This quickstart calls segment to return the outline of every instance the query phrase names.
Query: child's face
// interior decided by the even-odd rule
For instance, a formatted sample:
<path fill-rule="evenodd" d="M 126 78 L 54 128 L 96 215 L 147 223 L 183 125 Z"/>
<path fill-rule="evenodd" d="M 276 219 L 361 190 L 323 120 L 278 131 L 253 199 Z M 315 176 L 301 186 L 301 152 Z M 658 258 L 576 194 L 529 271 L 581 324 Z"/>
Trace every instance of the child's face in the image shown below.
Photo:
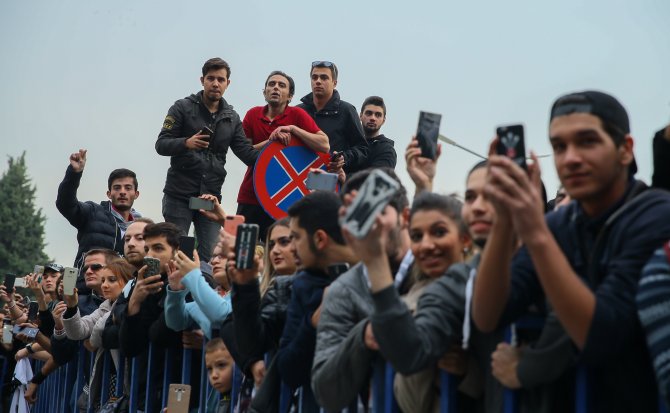
<path fill-rule="evenodd" d="M 205 361 L 210 383 L 219 393 L 226 393 L 230 391 L 232 387 L 233 359 L 228 351 L 223 348 L 218 348 L 205 354 Z"/>

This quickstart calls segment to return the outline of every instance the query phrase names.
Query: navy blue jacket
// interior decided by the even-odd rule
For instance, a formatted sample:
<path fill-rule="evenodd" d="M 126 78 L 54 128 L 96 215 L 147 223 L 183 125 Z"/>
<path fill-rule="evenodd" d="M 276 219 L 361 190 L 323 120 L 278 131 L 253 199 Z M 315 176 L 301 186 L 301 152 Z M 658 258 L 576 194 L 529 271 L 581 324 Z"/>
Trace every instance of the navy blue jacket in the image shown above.
<path fill-rule="evenodd" d="M 556 240 L 573 269 L 596 295 L 596 308 L 585 346 L 579 355 L 581 363 L 587 367 L 592 386 L 596 411 L 619 412 L 657 412 L 657 391 L 649 355 L 637 313 L 635 297 L 642 268 L 657 248 L 670 237 L 670 193 L 648 189 L 644 183 L 631 180 L 625 196 L 600 217 L 587 217 L 576 201 L 547 215 L 547 223 Z M 531 303 L 542 300 L 544 295 L 528 251 L 524 246 L 516 255 L 512 263 L 512 284 L 505 314 L 500 321 L 502 326 L 521 316 Z"/>

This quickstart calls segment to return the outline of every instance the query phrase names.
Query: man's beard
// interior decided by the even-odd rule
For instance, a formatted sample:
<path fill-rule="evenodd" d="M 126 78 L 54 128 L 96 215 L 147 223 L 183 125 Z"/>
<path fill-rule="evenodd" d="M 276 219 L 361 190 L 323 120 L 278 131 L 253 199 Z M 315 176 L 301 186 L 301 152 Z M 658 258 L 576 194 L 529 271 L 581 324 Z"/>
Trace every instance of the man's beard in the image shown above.
<path fill-rule="evenodd" d="M 376 133 L 380 130 L 380 127 L 376 128 L 370 128 L 364 125 L 363 128 L 366 136 L 370 136 L 375 134 Z"/>
<path fill-rule="evenodd" d="M 140 268 L 144 265 L 143 257 L 141 255 L 135 254 L 132 257 L 126 256 L 126 261 L 130 264 L 139 269 Z"/>
<path fill-rule="evenodd" d="M 388 234 L 386 246 L 386 254 L 390 262 L 396 261 L 396 256 L 398 252 L 400 245 L 400 237 L 401 239 L 400 232 L 401 230 L 399 226 L 397 226 L 390 230 Z"/>

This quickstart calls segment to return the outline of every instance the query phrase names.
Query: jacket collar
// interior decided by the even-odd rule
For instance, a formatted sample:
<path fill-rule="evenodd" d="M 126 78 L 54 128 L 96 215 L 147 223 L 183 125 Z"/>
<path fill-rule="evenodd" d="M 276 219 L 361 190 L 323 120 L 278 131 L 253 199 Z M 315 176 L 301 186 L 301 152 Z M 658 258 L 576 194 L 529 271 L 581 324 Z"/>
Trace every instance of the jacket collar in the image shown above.
<path fill-rule="evenodd" d="M 339 111 L 340 103 L 341 102 L 339 92 L 335 89 L 331 98 L 320 112 L 335 112 Z M 308 95 L 304 96 L 300 101 L 315 111 L 316 109 L 313 100 L 313 93 L 309 93 Z"/>

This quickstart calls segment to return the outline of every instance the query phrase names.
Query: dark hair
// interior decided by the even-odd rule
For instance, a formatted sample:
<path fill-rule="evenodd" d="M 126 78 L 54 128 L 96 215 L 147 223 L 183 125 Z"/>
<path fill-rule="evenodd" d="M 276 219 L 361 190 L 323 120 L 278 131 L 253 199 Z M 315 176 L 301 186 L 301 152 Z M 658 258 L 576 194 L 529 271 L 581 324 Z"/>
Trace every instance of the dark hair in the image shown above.
<path fill-rule="evenodd" d="M 374 169 L 378 169 L 387 174 L 397 182 L 400 184 L 400 188 L 393 197 L 389 203 L 400 215 L 409 204 L 406 190 L 393 169 L 389 167 L 380 167 L 378 168 L 369 168 L 357 172 L 348 178 L 341 192 L 341 197 L 349 193 L 354 190 L 358 190 Z"/>
<path fill-rule="evenodd" d="M 105 260 L 105 265 L 107 265 L 113 261 L 121 258 L 119 254 L 115 251 L 107 248 L 100 248 L 94 247 L 86 252 L 82 260 L 82 264 L 87 256 L 96 255 L 103 255 Z"/>
<path fill-rule="evenodd" d="M 125 259 L 115 259 L 106 264 L 106 269 L 107 268 L 116 276 L 122 279 L 126 283 L 133 278 L 134 273 L 136 269 L 133 265 L 129 264 Z"/>
<path fill-rule="evenodd" d="M 479 162 L 472 167 L 468 173 L 467 176 L 466 180 L 468 179 L 473 172 L 481 168 L 483 168 L 487 166 L 488 164 L 488 160 L 486 159 Z"/>
<path fill-rule="evenodd" d="M 276 70 L 270 73 L 266 79 L 264 87 L 265 85 L 266 87 L 269 80 L 272 76 L 278 75 L 284 77 L 288 80 L 289 86 L 289 97 L 293 96 L 295 92 L 295 83 L 292 77 L 291 77 L 284 72 Z"/>
<path fill-rule="evenodd" d="M 321 229 L 338 244 L 343 245 L 345 244 L 339 223 L 338 215 L 339 209 L 342 204 L 339 196 L 333 192 L 325 191 L 315 191 L 294 203 L 288 210 L 289 217 L 293 218 L 297 218 L 299 226 L 305 230 L 310 238 L 312 237 L 317 230 Z"/>
<path fill-rule="evenodd" d="M 206 76 L 210 71 L 216 71 L 224 68 L 227 72 L 227 78 L 229 79 L 231 75 L 231 70 L 229 64 L 221 58 L 216 57 L 210 59 L 205 62 L 202 68 L 202 77 Z"/>
<path fill-rule="evenodd" d="M 112 171 L 108 178 L 108 190 L 112 191 L 111 190 L 112 182 L 118 179 L 126 178 L 128 177 L 133 178 L 133 183 L 136 191 L 138 188 L 138 182 L 136 176 L 134 172 L 128 169 L 123 168 L 119 168 Z"/>
<path fill-rule="evenodd" d="M 314 68 L 326 68 L 330 69 L 332 75 L 333 81 L 336 81 L 338 77 L 338 71 L 337 67 L 334 63 L 325 61 L 320 61 L 322 62 L 313 62 L 310 71 L 310 77 L 312 73 Z"/>
<path fill-rule="evenodd" d="M 167 222 L 160 222 L 162 223 L 150 224 L 144 227 L 143 234 L 143 238 L 156 238 L 161 236 L 165 237 L 168 244 L 175 249 L 178 249 L 179 245 L 179 240 L 180 236 L 184 235 L 184 232 L 178 227 L 175 224 Z"/>
<path fill-rule="evenodd" d="M 367 105 L 371 105 L 378 106 L 382 107 L 383 111 L 384 117 L 386 117 L 386 107 L 383 98 L 382 98 L 378 96 L 369 96 L 369 97 L 365 99 L 361 107 L 361 114 L 363 114 L 364 110 Z"/>
<path fill-rule="evenodd" d="M 466 225 L 462 218 L 461 211 L 463 203 L 454 196 L 447 196 L 438 194 L 431 192 L 422 192 L 414 198 L 410 212 L 410 216 L 409 219 L 411 223 L 413 217 L 416 212 L 434 210 L 441 212 L 451 219 L 458 227 L 461 234 L 467 234 L 468 230 Z"/>

